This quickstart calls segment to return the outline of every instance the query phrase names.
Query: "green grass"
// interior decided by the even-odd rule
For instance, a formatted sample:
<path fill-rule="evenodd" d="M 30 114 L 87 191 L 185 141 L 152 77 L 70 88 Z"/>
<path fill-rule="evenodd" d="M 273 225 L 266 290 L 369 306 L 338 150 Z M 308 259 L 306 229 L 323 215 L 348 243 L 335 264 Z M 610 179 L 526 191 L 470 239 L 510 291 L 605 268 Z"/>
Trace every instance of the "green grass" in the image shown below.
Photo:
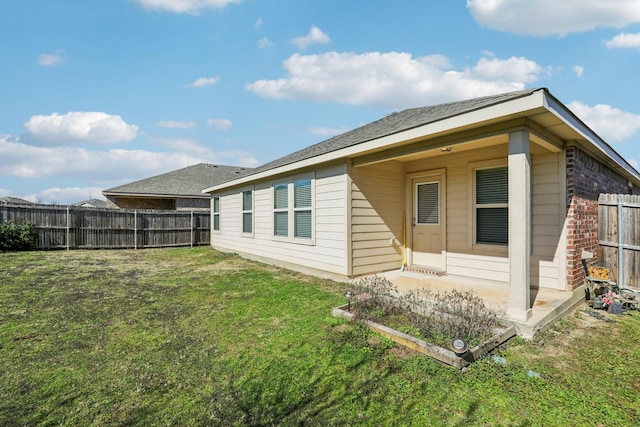
<path fill-rule="evenodd" d="M 330 316 L 330 308 L 344 303 L 343 285 L 255 263 L 207 248 L 163 250 L 0 253 L 0 425 L 340 425 L 402 425 L 627 426 L 640 424 L 640 315 L 614 316 L 615 322 L 604 322 L 577 311 L 531 342 L 515 338 L 500 355 L 508 361 L 504 366 L 488 359 L 472 364 L 466 374 L 398 347 L 362 327 Z M 529 369 L 541 374 L 540 379 L 527 376 Z"/>

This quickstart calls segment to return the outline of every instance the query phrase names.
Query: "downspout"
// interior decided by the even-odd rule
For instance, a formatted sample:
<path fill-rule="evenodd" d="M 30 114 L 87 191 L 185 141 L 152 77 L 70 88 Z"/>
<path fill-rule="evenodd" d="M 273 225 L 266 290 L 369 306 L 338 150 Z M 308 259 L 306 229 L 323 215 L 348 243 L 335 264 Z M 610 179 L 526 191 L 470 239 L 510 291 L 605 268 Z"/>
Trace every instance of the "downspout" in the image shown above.
<path fill-rule="evenodd" d="M 406 213 L 403 209 L 402 220 L 402 265 L 400 271 L 404 271 L 407 265 L 406 246 Z"/>

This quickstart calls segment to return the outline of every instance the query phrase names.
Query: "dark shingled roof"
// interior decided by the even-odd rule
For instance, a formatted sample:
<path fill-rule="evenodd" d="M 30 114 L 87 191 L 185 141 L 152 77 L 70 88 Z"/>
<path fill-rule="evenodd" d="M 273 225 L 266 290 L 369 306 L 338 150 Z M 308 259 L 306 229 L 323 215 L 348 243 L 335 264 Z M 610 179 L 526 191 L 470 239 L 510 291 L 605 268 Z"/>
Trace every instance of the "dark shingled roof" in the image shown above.
<path fill-rule="evenodd" d="M 242 175 L 244 176 L 255 174 L 342 149 L 424 125 L 519 98 L 528 96 L 542 89 L 530 89 L 519 91 L 442 104 L 438 105 L 408 109 L 388 115 L 383 118 L 298 151 L 258 167 Z M 210 186 L 217 185 L 213 182 Z"/>
<path fill-rule="evenodd" d="M 202 190 L 212 185 L 216 185 L 231 180 L 252 169 L 243 167 L 207 164 L 208 163 L 201 163 L 177 170 L 102 191 L 104 195 L 117 194 L 163 195 L 171 196 L 190 197 L 209 197 L 202 194 Z"/>

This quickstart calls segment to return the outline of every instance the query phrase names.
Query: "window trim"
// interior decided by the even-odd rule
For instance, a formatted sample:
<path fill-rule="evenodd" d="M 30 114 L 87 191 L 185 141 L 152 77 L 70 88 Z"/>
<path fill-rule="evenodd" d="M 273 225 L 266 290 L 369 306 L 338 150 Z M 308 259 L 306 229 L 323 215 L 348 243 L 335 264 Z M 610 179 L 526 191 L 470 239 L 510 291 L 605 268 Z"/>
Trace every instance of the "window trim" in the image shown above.
<path fill-rule="evenodd" d="M 307 245 L 315 245 L 316 231 L 315 180 L 315 173 L 291 176 L 281 180 L 273 181 L 271 185 L 271 232 L 272 240 Z M 310 181 L 310 187 L 311 195 L 310 206 L 298 207 L 295 206 L 295 183 L 306 180 Z M 299 237 L 295 236 L 296 212 L 310 212 L 311 218 L 311 237 Z M 275 234 L 275 212 L 287 212 L 288 230 L 287 236 Z M 287 209 L 275 209 L 275 187 L 287 184 Z"/>
<path fill-rule="evenodd" d="M 509 243 L 503 244 L 477 243 L 477 210 L 479 208 L 476 202 L 476 170 L 482 170 L 500 168 L 508 168 L 508 159 L 495 159 L 477 162 L 468 163 L 469 199 L 468 226 L 468 236 L 469 248 L 475 251 L 487 253 L 494 255 L 508 255 Z M 508 200 L 507 203 L 486 204 L 482 204 L 480 208 L 509 208 Z"/>
<path fill-rule="evenodd" d="M 211 232 L 215 234 L 221 234 L 221 197 L 218 193 L 214 195 L 212 195 L 211 202 Z M 218 208 L 216 212 L 215 208 L 215 202 L 217 198 L 218 204 Z M 215 220 L 217 216 L 218 222 L 218 228 L 215 228 Z"/>

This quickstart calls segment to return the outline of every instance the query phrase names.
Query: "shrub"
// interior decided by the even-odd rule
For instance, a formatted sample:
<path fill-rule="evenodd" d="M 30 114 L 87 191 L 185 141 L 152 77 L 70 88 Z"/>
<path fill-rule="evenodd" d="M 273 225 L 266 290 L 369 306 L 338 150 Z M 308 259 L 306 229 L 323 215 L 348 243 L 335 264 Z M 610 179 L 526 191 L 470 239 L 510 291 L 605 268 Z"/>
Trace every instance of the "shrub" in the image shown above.
<path fill-rule="evenodd" d="M 37 246 L 37 235 L 33 228 L 33 224 L 26 222 L 20 225 L 18 225 L 11 221 L 0 222 L 0 252 L 28 250 L 34 250 Z"/>
<path fill-rule="evenodd" d="M 394 298 L 398 295 L 397 289 L 389 280 L 383 277 L 374 275 L 362 278 L 353 284 L 353 290 L 355 297 L 352 303 L 353 310 L 357 319 L 364 320 L 377 320 L 382 316 L 396 314 L 403 312 L 404 307 L 398 298 Z"/>

